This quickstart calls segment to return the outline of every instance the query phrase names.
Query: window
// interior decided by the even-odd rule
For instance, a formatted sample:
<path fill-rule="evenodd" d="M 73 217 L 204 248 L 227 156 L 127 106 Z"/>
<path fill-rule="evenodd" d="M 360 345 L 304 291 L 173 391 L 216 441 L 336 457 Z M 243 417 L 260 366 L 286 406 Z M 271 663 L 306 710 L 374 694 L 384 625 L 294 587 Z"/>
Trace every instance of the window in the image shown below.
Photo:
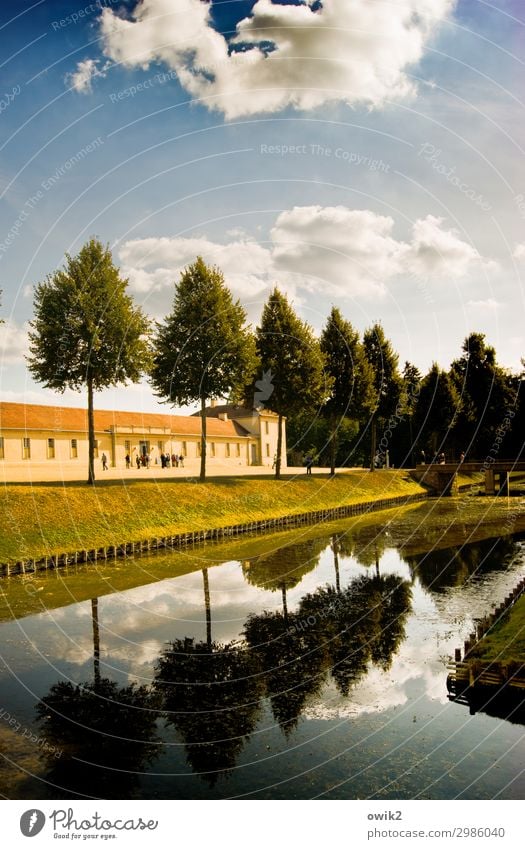
<path fill-rule="evenodd" d="M 269 457 L 270 457 L 270 444 L 268 443 L 266 443 L 266 456 Z"/>
<path fill-rule="evenodd" d="M 186 441 L 182 441 L 181 446 L 182 444 L 181 451 L 183 456 L 185 457 L 187 454 L 187 443 Z"/>
<path fill-rule="evenodd" d="M 25 437 L 24 439 L 23 437 L 23 459 L 30 459 L 31 453 L 31 442 L 30 438 Z"/>
<path fill-rule="evenodd" d="M 71 458 L 77 458 L 78 456 L 78 446 L 77 439 L 71 439 Z"/>
<path fill-rule="evenodd" d="M 227 443 L 226 446 L 226 457 L 230 457 L 231 455 L 231 448 L 229 443 Z"/>
<path fill-rule="evenodd" d="M 99 457 L 99 441 L 100 440 L 96 439 L 94 441 L 94 457 L 97 458 Z"/>
<path fill-rule="evenodd" d="M 240 443 L 237 443 L 236 446 L 236 456 L 239 457 L 241 456 L 241 447 Z"/>
<path fill-rule="evenodd" d="M 158 449 L 160 453 L 164 453 L 164 444 L 162 441 L 158 441 Z"/>
<path fill-rule="evenodd" d="M 131 452 L 131 444 L 130 440 L 125 440 L 125 441 L 124 445 L 126 454 L 130 454 Z"/>
<path fill-rule="evenodd" d="M 0 437 L 0 459 L 4 459 L 5 455 L 4 450 L 4 437 Z"/>
<path fill-rule="evenodd" d="M 268 435 L 269 433 L 269 422 L 267 421 L 264 422 L 265 430 L 265 434 Z"/>
<path fill-rule="evenodd" d="M 201 456 L 201 443 L 199 440 L 196 445 L 196 456 L 199 457 Z"/>
<path fill-rule="evenodd" d="M 54 459 L 55 457 L 55 439 L 53 438 L 48 438 L 47 443 L 47 458 L 50 459 Z"/>
<path fill-rule="evenodd" d="M 215 444 L 216 443 L 212 442 L 210 444 L 210 455 L 211 457 L 215 457 Z"/>

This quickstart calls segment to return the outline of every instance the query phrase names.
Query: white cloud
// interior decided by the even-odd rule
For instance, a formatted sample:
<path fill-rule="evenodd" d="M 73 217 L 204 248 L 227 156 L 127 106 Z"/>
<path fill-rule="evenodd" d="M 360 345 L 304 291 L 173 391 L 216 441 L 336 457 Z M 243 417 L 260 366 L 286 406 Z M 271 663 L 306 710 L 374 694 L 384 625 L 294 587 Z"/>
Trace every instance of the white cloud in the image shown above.
<path fill-rule="evenodd" d="M 274 244 L 273 257 L 276 269 L 300 276 L 305 286 L 314 290 L 321 288 L 324 292 L 342 296 L 359 294 L 382 295 L 386 292 L 384 283 L 403 269 L 403 256 L 409 247 L 396 241 L 391 234 L 394 223 L 392 218 L 379 215 L 368 210 L 353 210 L 342 206 L 332 207 L 309 206 L 293 208 L 280 214 L 271 232 L 272 240 Z"/>
<path fill-rule="evenodd" d="M 481 266 L 488 270 L 494 270 L 498 267 L 494 262 L 484 259 L 472 245 L 462 240 L 455 229 L 443 229 L 443 219 L 428 214 L 426 218 L 417 220 L 413 226 L 413 237 L 410 253 L 407 257 L 408 269 L 415 273 L 429 276 L 433 278 L 447 276 L 457 279 L 463 277 L 475 266 Z"/>
<path fill-rule="evenodd" d="M 195 98 L 204 98 L 209 107 L 222 111 L 228 119 L 264 112 L 276 112 L 289 106 L 310 110 L 329 102 L 362 103 L 378 108 L 389 100 L 411 95 L 415 90 L 406 70 L 421 59 L 426 44 L 454 4 L 454 0 L 398 0 L 394 2 L 362 0 L 324 0 L 321 7 L 309 0 L 300 5 L 277 5 L 268 0 L 257 0 L 251 15 L 238 24 L 230 53 L 226 39 L 210 25 L 210 4 L 198 0 L 144 0 L 132 9 L 133 18 L 124 18 L 109 8 L 103 10 L 100 21 L 101 34 L 105 56 L 129 68 L 147 68 L 150 64 L 161 62 L 175 70 L 182 86 Z M 88 91 L 94 74 L 86 59 L 77 69 L 78 91 Z"/>
<path fill-rule="evenodd" d="M 466 307 L 486 313 L 488 312 L 492 313 L 496 311 L 501 307 L 501 303 L 492 298 L 490 298 L 479 300 L 469 300 Z"/>
<path fill-rule="evenodd" d="M 253 240 L 247 239 L 236 239 L 224 245 L 210 241 L 205 237 L 193 238 L 150 238 L 126 242 L 119 251 L 119 257 L 123 264 L 122 273 L 128 277 L 133 288 L 139 292 L 153 292 L 170 287 L 179 279 L 180 272 L 199 255 L 209 264 L 220 266 L 231 289 L 239 295 L 254 296 L 266 288 L 272 264 L 270 251 Z"/>
<path fill-rule="evenodd" d="M 92 92 L 92 82 L 94 77 L 106 77 L 107 62 L 102 68 L 99 68 L 100 61 L 87 58 L 79 62 L 75 72 L 66 75 L 66 83 L 77 92 L 86 94 Z"/>
<path fill-rule="evenodd" d="M 414 222 L 411 241 L 400 241 L 393 236 L 394 220 L 369 210 L 358 210 L 340 206 L 331 207 L 308 206 L 293 208 L 280 213 L 271 229 L 269 246 L 264 246 L 245 236 L 220 245 L 203 236 L 188 238 L 151 238 L 129 241 L 122 245 L 119 252 L 123 273 L 137 292 L 151 294 L 170 288 L 178 281 L 180 272 L 200 254 L 207 264 L 216 264 L 222 269 L 227 283 L 238 296 L 250 297 L 261 296 L 277 281 L 280 287 L 296 297 L 301 290 L 339 297 L 362 296 L 376 298 L 385 295 L 389 282 L 409 273 L 423 274 L 436 281 L 456 280 L 491 264 L 453 230 L 446 229 L 443 220 L 430 216 Z"/>
<path fill-rule="evenodd" d="M 19 327 L 14 321 L 7 321 L 0 325 L 0 365 L 17 363 L 22 362 L 28 349 L 28 326 L 26 323 L 23 327 Z"/>
<path fill-rule="evenodd" d="M 513 257 L 519 260 L 524 260 L 525 258 L 525 244 L 523 243 L 518 243 L 515 248 L 514 252 L 513 253 Z"/>

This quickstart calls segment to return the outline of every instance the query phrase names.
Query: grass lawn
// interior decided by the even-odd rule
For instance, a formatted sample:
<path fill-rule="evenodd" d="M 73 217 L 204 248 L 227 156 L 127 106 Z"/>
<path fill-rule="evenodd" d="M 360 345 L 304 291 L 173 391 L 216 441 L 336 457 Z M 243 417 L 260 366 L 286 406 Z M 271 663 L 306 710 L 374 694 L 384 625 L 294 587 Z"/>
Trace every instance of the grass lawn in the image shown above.
<path fill-rule="evenodd" d="M 495 662 L 505 664 L 525 664 L 525 596 L 522 595 L 509 611 L 505 613 L 500 622 L 495 625 L 487 636 L 483 638 L 469 656 L 485 662 Z"/>
<path fill-rule="evenodd" d="M 222 526 L 375 500 L 425 492 L 404 470 L 375 471 L 362 470 L 338 474 L 334 479 L 318 475 L 283 479 L 279 481 L 265 477 L 214 478 L 203 484 L 191 481 L 103 481 L 92 488 L 79 483 L 8 484 L 3 487 L 0 497 L 0 510 L 3 517 L 3 531 L 0 537 L 0 562 L 8 562 L 62 552 Z"/>

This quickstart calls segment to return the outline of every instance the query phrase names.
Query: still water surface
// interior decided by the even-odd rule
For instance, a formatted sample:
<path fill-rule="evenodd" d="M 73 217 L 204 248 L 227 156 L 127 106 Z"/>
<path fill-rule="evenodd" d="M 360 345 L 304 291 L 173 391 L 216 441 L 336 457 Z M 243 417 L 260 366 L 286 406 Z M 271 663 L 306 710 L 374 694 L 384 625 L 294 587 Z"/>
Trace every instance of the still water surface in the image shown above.
<path fill-rule="evenodd" d="M 452 503 L 438 508 L 424 505 L 409 510 L 381 514 L 366 522 L 351 521 L 235 543 L 231 547 L 204 546 L 190 554 L 176 554 L 162 562 L 153 558 L 92 570 L 12 579 L 4 588 L 0 637 L 0 791 L 6 798 L 225 798 L 523 798 L 525 794 L 523 711 L 504 719 L 493 703 L 471 716 L 468 706 L 447 700 L 446 661 L 472 629 L 475 619 L 487 613 L 519 581 L 525 566 L 524 532 L 500 537 L 488 522 L 471 521 Z"/>

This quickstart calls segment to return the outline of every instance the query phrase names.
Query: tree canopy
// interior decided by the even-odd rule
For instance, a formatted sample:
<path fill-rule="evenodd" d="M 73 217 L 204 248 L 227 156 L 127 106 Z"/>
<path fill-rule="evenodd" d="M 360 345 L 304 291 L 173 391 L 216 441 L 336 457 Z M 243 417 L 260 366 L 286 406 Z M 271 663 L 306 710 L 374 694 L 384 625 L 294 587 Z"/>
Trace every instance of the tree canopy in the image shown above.
<path fill-rule="evenodd" d="M 332 379 L 324 370 L 325 361 L 318 342 L 310 326 L 298 318 L 284 294 L 275 287 L 264 307 L 260 324 L 256 331 L 256 350 L 264 373 L 271 372 L 274 388 L 267 405 L 279 416 L 277 453 L 275 463 L 275 476 L 279 479 L 282 459 L 282 418 L 304 410 L 312 410 L 324 403 L 331 389 Z"/>
<path fill-rule="evenodd" d="M 30 325 L 28 366 L 32 375 L 47 387 L 63 393 L 67 388 L 77 390 L 86 385 L 88 394 L 89 466 L 88 483 L 94 483 L 94 450 L 95 446 L 93 404 L 93 392 L 129 381 L 137 382 L 149 365 L 148 320 L 126 292 L 128 281 L 121 278 L 108 246 L 104 246 L 95 238 L 91 238 L 74 258 L 67 253 L 65 265 L 36 286 L 34 302 L 34 317 Z"/>
<path fill-rule="evenodd" d="M 172 311 L 157 328 L 153 344 L 153 363 L 151 381 L 157 395 L 172 404 L 181 405 L 200 402 L 201 422 L 201 481 L 206 478 L 206 401 L 225 397 L 238 390 L 250 380 L 257 364 L 253 337 L 246 323 L 246 313 L 239 301 L 235 301 L 225 283 L 223 273 L 216 267 L 208 267 L 199 256 L 195 262 L 184 270 L 176 287 Z"/>

